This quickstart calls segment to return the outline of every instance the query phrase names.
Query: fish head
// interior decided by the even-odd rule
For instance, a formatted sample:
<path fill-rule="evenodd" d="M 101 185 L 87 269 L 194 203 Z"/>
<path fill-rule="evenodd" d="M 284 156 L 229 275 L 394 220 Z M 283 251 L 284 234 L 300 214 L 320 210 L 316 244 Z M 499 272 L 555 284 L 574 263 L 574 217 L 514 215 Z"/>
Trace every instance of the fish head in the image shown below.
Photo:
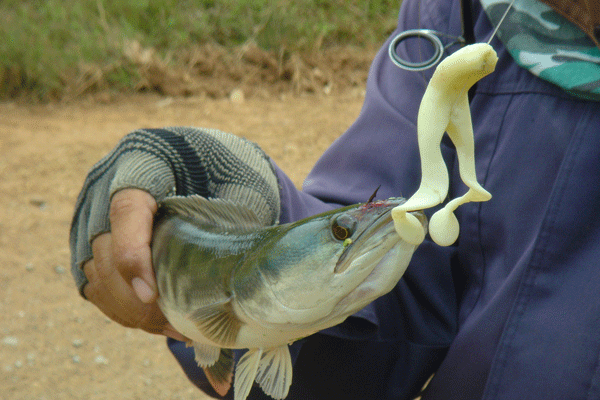
<path fill-rule="evenodd" d="M 266 294 L 251 307 L 261 315 L 259 319 L 277 323 L 300 324 L 313 323 L 318 320 L 336 318 L 341 320 L 392 289 L 404 272 L 416 247 L 403 241 L 395 231 L 390 210 L 406 201 L 398 197 L 385 200 L 350 206 L 314 216 L 283 227 L 280 234 L 265 247 L 259 264 Z M 427 218 L 418 211 L 416 215 L 425 228 Z"/>

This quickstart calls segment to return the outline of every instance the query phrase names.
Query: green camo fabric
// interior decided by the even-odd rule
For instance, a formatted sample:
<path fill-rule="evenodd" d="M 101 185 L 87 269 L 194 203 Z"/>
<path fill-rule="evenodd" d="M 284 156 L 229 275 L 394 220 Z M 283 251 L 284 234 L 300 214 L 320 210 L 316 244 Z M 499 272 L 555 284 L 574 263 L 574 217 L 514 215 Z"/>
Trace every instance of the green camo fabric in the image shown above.
<path fill-rule="evenodd" d="M 572 95 L 591 100 L 600 101 L 600 50 L 582 30 L 546 5 L 536 0 L 516 0 L 499 29 L 497 34 L 516 62 L 537 76 L 559 86 Z M 494 27 L 498 24 L 510 3 L 510 0 L 480 0 Z"/>

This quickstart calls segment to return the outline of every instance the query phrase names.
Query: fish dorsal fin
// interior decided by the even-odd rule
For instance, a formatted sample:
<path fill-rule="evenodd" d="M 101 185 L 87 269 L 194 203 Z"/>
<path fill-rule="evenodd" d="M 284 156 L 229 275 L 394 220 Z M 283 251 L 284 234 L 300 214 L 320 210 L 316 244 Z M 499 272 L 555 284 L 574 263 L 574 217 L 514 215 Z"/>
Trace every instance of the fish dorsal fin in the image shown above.
<path fill-rule="evenodd" d="M 230 299 L 205 306 L 194 311 L 189 315 L 189 319 L 195 324 L 204 337 L 224 347 L 232 347 L 236 341 L 238 333 L 243 323 L 238 319 L 233 311 L 231 304 Z"/>
<path fill-rule="evenodd" d="M 283 399 L 287 396 L 292 380 L 292 363 L 288 345 L 283 345 L 278 347 L 265 350 L 260 362 L 256 378 L 256 381 L 265 393 L 275 399 Z"/>
<path fill-rule="evenodd" d="M 220 352 L 220 348 L 215 346 L 210 345 L 197 342 L 192 342 L 192 346 L 194 349 L 195 356 L 195 360 L 200 367 L 207 367 L 213 365 L 219 358 Z"/>
<path fill-rule="evenodd" d="M 234 400 L 245 400 L 247 397 L 251 389 L 256 376 L 263 352 L 262 347 L 257 349 L 250 349 L 242 356 L 238 362 L 235 370 L 234 391 Z"/>
<path fill-rule="evenodd" d="M 210 199 L 197 195 L 191 195 L 189 196 L 176 196 L 167 198 L 161 202 L 161 208 L 171 213 L 186 217 L 191 220 L 200 225 L 216 227 L 225 230 L 249 230 L 264 227 L 253 210 L 243 205 L 224 199 L 214 198 Z"/>
<path fill-rule="evenodd" d="M 221 396 L 225 396 L 230 389 L 233 377 L 234 363 L 233 350 L 229 349 L 221 349 L 218 360 L 212 365 L 207 367 L 203 367 L 204 372 L 209 382 L 215 391 Z"/>

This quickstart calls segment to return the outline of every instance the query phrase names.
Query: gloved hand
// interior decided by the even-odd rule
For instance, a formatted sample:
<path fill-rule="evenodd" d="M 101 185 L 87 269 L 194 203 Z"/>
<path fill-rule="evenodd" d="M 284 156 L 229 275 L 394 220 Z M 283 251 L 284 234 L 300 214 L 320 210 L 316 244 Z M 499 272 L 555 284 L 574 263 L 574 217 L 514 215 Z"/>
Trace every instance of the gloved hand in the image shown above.
<path fill-rule="evenodd" d="M 278 182 L 269 158 L 254 144 L 233 135 L 214 130 L 202 130 L 194 128 L 166 128 L 149 130 L 138 130 L 124 137 L 114 150 L 96 164 L 90 171 L 77 201 L 70 237 L 72 272 L 80 292 L 110 318 L 124 326 L 139 328 L 152 333 L 161 334 L 180 340 L 185 340 L 166 320 L 156 303 L 158 293 L 151 263 L 151 244 L 153 216 L 157 209 L 157 203 L 168 196 L 197 194 L 207 197 L 219 197 L 242 203 L 254 210 L 265 225 L 277 223 L 280 210 Z"/>

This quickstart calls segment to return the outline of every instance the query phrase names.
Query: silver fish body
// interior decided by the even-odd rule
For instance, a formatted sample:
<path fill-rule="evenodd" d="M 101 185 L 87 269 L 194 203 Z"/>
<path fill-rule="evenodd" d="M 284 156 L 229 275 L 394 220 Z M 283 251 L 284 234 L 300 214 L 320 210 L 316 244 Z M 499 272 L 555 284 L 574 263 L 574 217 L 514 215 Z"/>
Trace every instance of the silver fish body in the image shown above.
<path fill-rule="evenodd" d="M 255 379 L 269 396 L 280 399 L 286 397 L 291 380 L 291 362 L 287 346 L 294 341 L 339 323 L 394 287 L 407 267 L 415 247 L 401 240 L 394 229 L 390 210 L 405 201 L 397 198 L 345 207 L 291 223 L 266 227 L 262 226 L 252 211 L 224 200 L 208 200 L 198 196 L 169 198 L 162 203 L 155 224 L 152 248 L 153 263 L 159 292 L 159 306 L 173 326 L 192 341 L 198 362 L 217 391 L 224 395 L 231 385 L 233 365 L 230 349 L 243 348 L 251 349 L 238 361 L 234 385 L 236 400 L 245 400 Z M 425 227 L 426 221 L 422 214 L 416 213 Z"/>

